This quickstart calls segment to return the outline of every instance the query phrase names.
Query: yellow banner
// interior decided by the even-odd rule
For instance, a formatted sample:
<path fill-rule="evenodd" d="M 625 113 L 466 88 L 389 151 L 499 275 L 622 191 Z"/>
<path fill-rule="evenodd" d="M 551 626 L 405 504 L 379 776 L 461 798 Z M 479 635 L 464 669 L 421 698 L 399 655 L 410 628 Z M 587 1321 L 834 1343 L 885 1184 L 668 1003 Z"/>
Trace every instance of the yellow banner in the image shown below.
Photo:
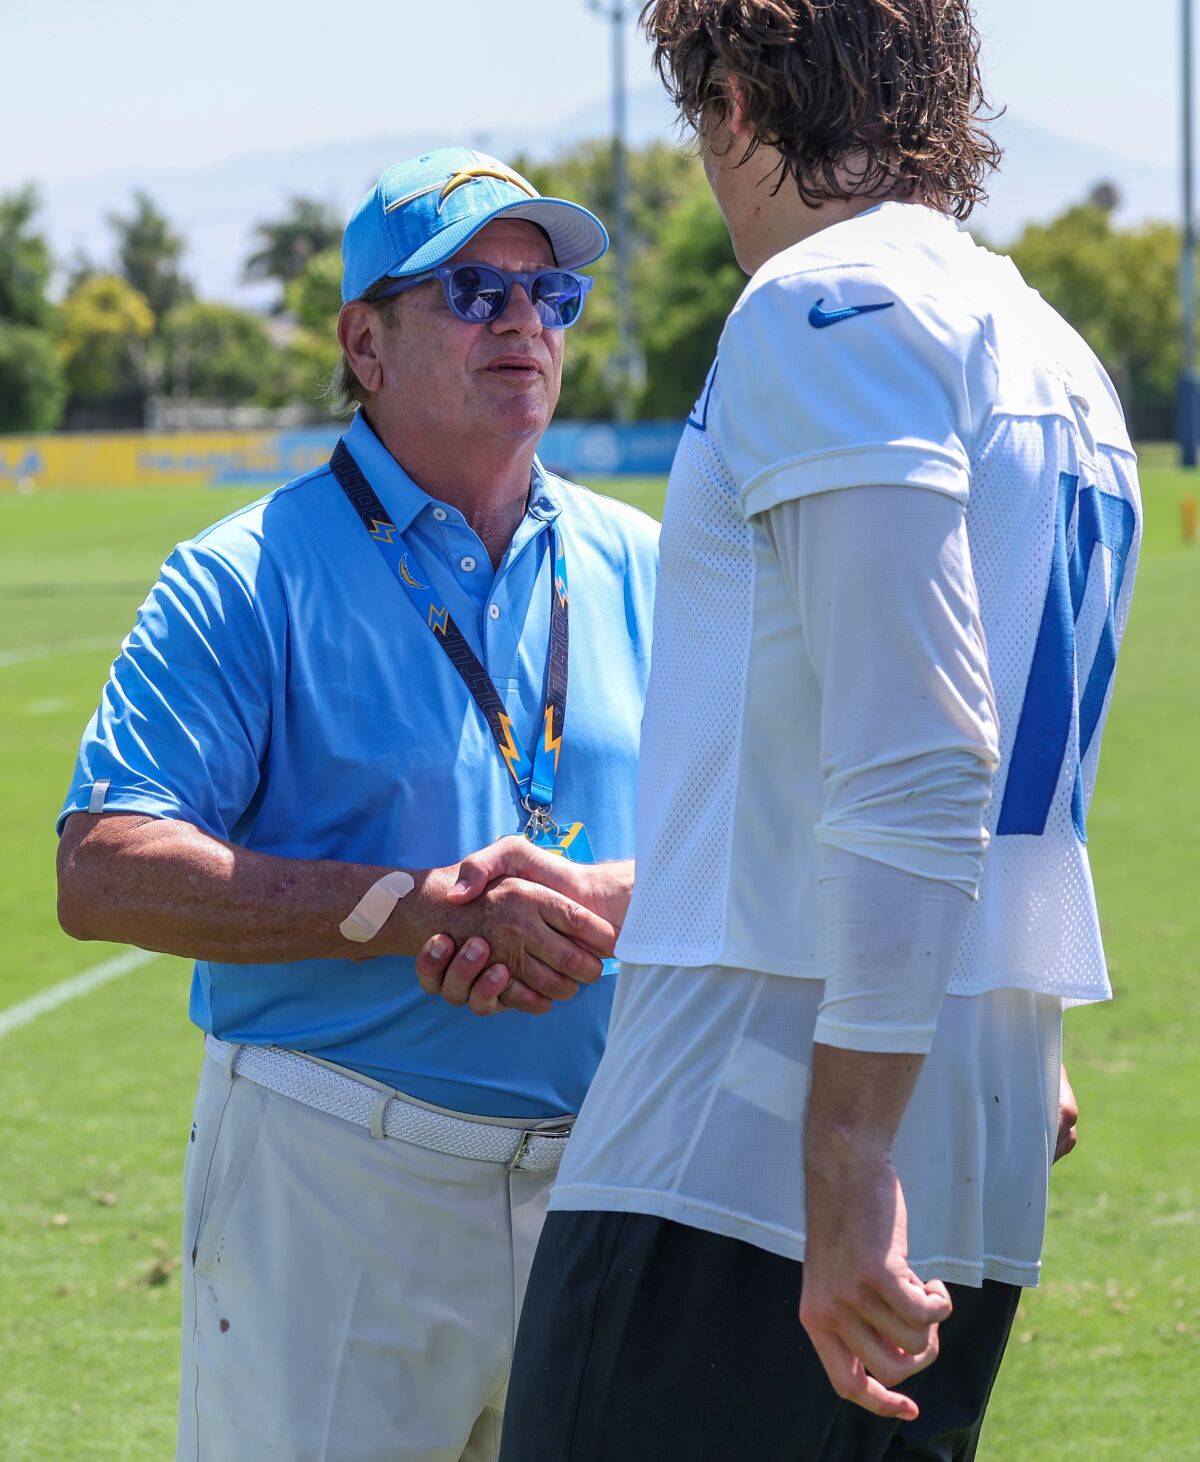
<path fill-rule="evenodd" d="M 157 487 L 214 487 L 261 484 L 267 490 L 326 463 L 340 434 L 337 426 L 289 430 L 191 433 L 82 433 L 0 437 L 0 490 L 16 488 L 20 490 Z"/>

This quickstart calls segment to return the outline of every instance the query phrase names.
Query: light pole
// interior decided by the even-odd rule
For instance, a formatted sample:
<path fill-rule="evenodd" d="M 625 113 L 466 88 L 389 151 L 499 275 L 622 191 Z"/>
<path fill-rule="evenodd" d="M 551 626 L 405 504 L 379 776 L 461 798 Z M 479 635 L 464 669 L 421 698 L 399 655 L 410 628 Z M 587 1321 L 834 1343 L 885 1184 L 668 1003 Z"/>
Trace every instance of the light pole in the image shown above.
<path fill-rule="evenodd" d="M 1200 419 L 1196 365 L 1196 241 L 1193 187 L 1193 31 L 1192 0 L 1182 0 L 1182 180 L 1183 220 L 1180 271 L 1181 336 L 1182 356 L 1179 383 L 1179 441 L 1182 466 L 1189 468 L 1197 466 L 1197 442 Z"/>
<path fill-rule="evenodd" d="M 612 153 L 614 195 L 613 252 L 617 314 L 617 352 L 613 363 L 617 377 L 617 416 L 620 421 L 632 420 L 635 391 L 640 373 L 638 355 L 633 333 L 630 291 L 630 234 L 627 155 L 625 138 L 626 124 L 625 37 L 624 22 L 635 6 L 625 0 L 588 0 L 589 8 L 612 22 L 612 84 L 613 98 Z"/>

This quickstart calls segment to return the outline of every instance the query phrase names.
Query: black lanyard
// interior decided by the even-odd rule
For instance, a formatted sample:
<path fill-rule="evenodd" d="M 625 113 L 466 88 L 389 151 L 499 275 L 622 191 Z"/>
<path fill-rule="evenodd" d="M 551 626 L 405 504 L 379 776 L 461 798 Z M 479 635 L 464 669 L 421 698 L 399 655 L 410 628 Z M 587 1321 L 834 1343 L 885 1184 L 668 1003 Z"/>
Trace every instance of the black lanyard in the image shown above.
<path fill-rule="evenodd" d="M 342 440 L 329 460 L 331 469 L 367 531 L 464 682 L 489 727 L 501 755 L 520 791 L 522 805 L 531 815 L 531 827 L 536 831 L 549 825 L 567 701 L 569 636 L 567 572 L 564 546 L 553 525 L 547 524 L 552 558 L 550 636 L 542 733 L 536 738 L 532 759 L 524 754 L 514 734 L 512 722 L 488 672 L 473 651 L 445 606 L 437 604 L 429 589 L 412 570 L 419 566 L 381 501 Z"/>

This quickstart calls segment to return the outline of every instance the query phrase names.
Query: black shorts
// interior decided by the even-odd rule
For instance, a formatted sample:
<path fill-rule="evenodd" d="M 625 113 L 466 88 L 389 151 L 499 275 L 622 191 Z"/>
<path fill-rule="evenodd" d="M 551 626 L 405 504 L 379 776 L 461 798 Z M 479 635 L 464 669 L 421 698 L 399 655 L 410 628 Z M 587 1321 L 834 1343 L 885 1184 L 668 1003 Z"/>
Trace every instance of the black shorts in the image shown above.
<path fill-rule="evenodd" d="M 983 1417 L 1019 1300 L 1020 1288 L 989 1281 L 980 1289 L 950 1285 L 955 1312 L 942 1326 L 939 1359 L 901 1388 L 917 1400 L 922 1415 L 910 1424 L 880 1418 L 836 1397 L 798 1319 L 803 1266 L 748 1244 L 658 1218 L 623 1213 L 553 1212 L 546 1222 L 526 1293 L 506 1406 L 501 1462 L 884 1462 L 967 1462 L 974 1458 Z"/>

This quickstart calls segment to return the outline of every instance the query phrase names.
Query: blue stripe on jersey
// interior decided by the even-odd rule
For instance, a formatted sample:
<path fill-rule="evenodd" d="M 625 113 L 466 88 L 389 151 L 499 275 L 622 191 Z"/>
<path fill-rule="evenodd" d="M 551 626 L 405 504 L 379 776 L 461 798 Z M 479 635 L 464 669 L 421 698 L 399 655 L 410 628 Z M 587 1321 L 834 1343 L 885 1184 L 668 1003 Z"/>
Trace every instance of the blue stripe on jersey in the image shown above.
<path fill-rule="evenodd" d="M 1043 835 L 1066 753 L 1079 688 L 1075 627 L 1086 589 L 1094 549 L 1098 543 L 1111 551 L 1112 563 L 1106 618 L 1097 652 L 1079 700 L 1079 758 L 1081 762 L 1098 726 L 1117 660 L 1116 611 L 1136 524 L 1133 507 L 1125 500 L 1091 487 L 1080 490 L 1077 475 L 1060 473 L 1055 525 L 1055 542 L 1044 609 L 1012 753 L 997 829 L 997 835 Z M 1072 800 L 1072 820 L 1080 841 L 1087 841 L 1081 775 L 1077 765 Z M 1067 532 L 1075 503 L 1079 503 L 1075 548 L 1068 557 Z"/>

